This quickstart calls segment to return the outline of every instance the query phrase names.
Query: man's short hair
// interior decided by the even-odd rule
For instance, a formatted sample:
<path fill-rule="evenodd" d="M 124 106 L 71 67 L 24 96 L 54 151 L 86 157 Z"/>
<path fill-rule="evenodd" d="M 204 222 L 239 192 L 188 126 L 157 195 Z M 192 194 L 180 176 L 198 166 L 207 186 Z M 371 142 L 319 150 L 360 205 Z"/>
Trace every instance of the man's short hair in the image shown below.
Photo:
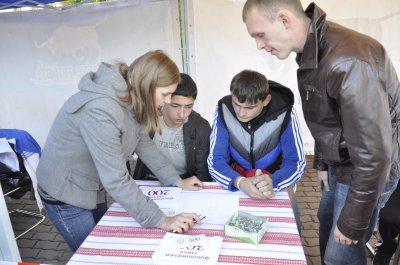
<path fill-rule="evenodd" d="M 269 93 L 269 84 L 267 78 L 262 74 L 255 71 L 249 70 L 244 70 L 239 73 L 233 77 L 230 87 L 231 94 L 237 98 L 240 103 L 243 103 L 247 101 L 251 103 L 256 103 L 258 100 L 263 101 L 265 100 Z"/>
<path fill-rule="evenodd" d="M 181 81 L 178 85 L 175 91 L 172 95 L 173 96 L 182 96 L 192 98 L 195 100 L 197 96 L 197 88 L 196 84 L 190 76 L 184 73 L 181 73 Z"/>
<path fill-rule="evenodd" d="M 274 21 L 277 13 L 281 8 L 289 10 L 294 14 L 299 17 L 304 17 L 304 13 L 301 1 L 299 0 L 247 0 L 243 8 L 242 12 L 242 16 L 243 22 L 246 22 L 248 16 L 251 10 L 255 9 L 266 17 L 270 22 Z"/>

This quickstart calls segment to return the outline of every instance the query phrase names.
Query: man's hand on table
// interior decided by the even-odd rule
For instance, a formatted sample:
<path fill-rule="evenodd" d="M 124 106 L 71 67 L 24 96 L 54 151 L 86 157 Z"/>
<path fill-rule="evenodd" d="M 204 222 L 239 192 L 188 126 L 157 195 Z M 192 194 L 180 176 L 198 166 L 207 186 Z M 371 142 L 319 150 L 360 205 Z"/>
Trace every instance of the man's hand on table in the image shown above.
<path fill-rule="evenodd" d="M 192 177 L 184 179 L 177 184 L 177 186 L 183 189 L 188 190 L 201 190 L 203 186 L 203 184 L 196 176 L 192 176 Z"/>
<path fill-rule="evenodd" d="M 239 189 L 248 195 L 252 198 L 257 199 L 268 199 L 273 197 L 274 195 L 272 180 L 268 174 L 264 174 L 261 170 L 257 170 L 255 176 L 246 178 L 240 176 L 236 178 L 234 185 Z"/>
<path fill-rule="evenodd" d="M 192 228 L 195 223 L 201 223 L 201 221 L 199 217 L 196 213 L 181 213 L 181 214 L 170 217 L 166 217 L 165 221 L 162 223 L 160 228 L 164 230 L 169 232 L 180 233 L 186 232 L 190 229 Z"/>

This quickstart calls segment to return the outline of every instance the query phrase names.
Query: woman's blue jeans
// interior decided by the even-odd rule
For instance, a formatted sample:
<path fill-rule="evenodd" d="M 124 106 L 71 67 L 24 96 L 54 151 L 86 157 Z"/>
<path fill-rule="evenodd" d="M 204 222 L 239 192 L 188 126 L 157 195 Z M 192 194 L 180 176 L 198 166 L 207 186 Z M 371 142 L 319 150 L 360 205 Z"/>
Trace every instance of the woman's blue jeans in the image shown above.
<path fill-rule="evenodd" d="M 67 204 L 57 205 L 44 202 L 43 203 L 49 217 L 53 224 L 64 239 L 73 252 L 75 252 L 83 242 L 107 210 L 107 202 L 98 204 L 96 209 L 92 210 L 88 210 Z"/>
<path fill-rule="evenodd" d="M 375 228 L 379 211 L 385 204 L 389 198 L 391 193 L 395 188 L 397 184 L 397 181 L 389 181 L 386 186 L 384 191 L 381 196 L 371 218 L 369 226 L 362 240 L 359 240 L 357 244 L 345 245 L 335 242 L 333 234 L 338 219 L 342 209 L 344 206 L 349 188 L 348 185 L 337 183 L 332 176 L 330 170 L 328 170 L 330 192 L 323 191 L 317 215 L 320 223 L 319 234 L 321 258 L 322 264 L 331 265 L 345 265 L 349 264 L 356 265 L 367 265 L 366 250 L 366 244 L 370 238 Z"/>

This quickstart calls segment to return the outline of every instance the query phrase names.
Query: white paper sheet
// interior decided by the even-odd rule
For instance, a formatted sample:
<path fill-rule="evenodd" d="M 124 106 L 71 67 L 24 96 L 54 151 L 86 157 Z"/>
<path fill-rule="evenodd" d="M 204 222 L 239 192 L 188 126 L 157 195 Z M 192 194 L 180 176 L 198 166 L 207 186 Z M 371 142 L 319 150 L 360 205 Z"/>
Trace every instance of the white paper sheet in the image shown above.
<path fill-rule="evenodd" d="M 173 205 L 179 203 L 181 195 L 182 189 L 178 187 L 166 187 L 146 186 L 140 186 L 140 188 L 144 194 L 145 195 L 149 197 L 156 203 L 161 207 L 168 207 Z"/>
<path fill-rule="evenodd" d="M 232 194 L 220 195 L 213 195 L 213 199 L 209 200 L 205 199 L 203 195 L 199 193 L 186 193 L 182 192 L 179 203 L 175 206 L 170 209 L 171 210 L 178 214 L 182 212 L 193 212 L 206 217 L 203 222 L 206 222 L 215 219 L 222 220 L 223 222 L 229 219 L 231 215 L 238 211 L 239 207 L 239 197 Z"/>
<path fill-rule="evenodd" d="M 218 236 L 212 237 L 207 237 L 204 235 L 195 235 L 195 236 L 170 233 L 166 233 L 161 242 L 152 256 L 153 260 L 157 261 L 157 264 L 169 264 L 212 265 L 217 264 L 218 258 L 222 243 L 223 238 Z"/>

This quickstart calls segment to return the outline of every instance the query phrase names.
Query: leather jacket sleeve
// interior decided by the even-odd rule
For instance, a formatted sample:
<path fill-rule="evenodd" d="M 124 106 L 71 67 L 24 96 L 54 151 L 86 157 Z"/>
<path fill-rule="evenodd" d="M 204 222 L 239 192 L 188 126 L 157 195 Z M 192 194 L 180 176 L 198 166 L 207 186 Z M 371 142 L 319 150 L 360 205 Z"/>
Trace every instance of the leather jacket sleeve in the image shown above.
<path fill-rule="evenodd" d="M 315 169 L 321 171 L 327 171 L 328 169 L 328 165 L 322 161 L 322 155 L 318 148 L 317 144 L 315 142 L 314 150 L 313 167 Z"/>
<path fill-rule="evenodd" d="M 350 239 L 359 240 L 367 228 L 378 198 L 386 182 L 386 178 L 389 174 L 391 157 L 391 123 L 387 90 L 379 76 L 379 71 L 383 71 L 378 66 L 355 58 L 338 63 L 334 66 L 329 74 L 327 89 L 329 96 L 334 98 L 339 108 L 344 137 L 346 138 L 346 144 L 353 166 L 352 176 L 349 185 L 349 189 L 345 204 L 337 223 L 339 230 Z"/>

